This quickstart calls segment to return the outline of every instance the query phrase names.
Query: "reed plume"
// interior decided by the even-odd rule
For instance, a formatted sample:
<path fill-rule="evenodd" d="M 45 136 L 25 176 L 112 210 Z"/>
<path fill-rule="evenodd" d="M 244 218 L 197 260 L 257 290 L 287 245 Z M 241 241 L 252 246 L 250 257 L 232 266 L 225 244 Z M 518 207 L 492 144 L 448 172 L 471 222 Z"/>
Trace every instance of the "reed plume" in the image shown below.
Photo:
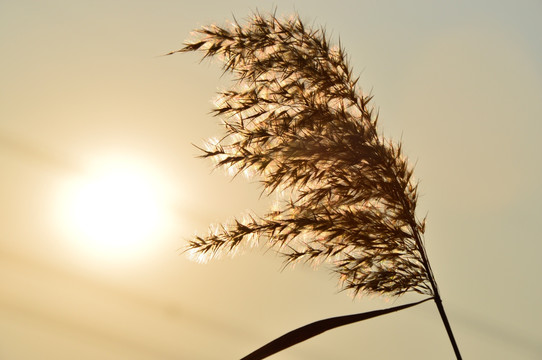
<path fill-rule="evenodd" d="M 262 216 L 252 216 L 225 224 L 203 236 L 197 236 L 188 243 L 187 252 L 211 257 L 222 252 L 232 252 L 242 244 L 256 240 L 262 241 L 283 255 L 286 264 L 302 261 L 312 263 L 328 262 L 337 275 L 343 289 L 352 290 L 354 294 L 375 293 L 396 296 L 412 291 L 435 299 L 456 353 L 460 357 L 447 321 L 423 242 L 425 221 L 416 218 L 417 184 L 413 179 L 413 172 L 401 150 L 401 144 L 387 140 L 377 132 L 377 115 L 370 105 L 371 97 L 360 92 L 342 46 L 332 46 L 323 28 L 313 29 L 305 26 L 297 16 L 286 19 L 256 13 L 245 25 L 235 21 L 228 27 L 206 26 L 196 31 L 197 37 L 179 50 L 170 53 L 201 51 L 204 58 L 217 57 L 222 60 L 224 72 L 233 74 L 234 86 L 220 93 L 213 114 L 222 118 L 225 134 L 219 141 L 210 142 L 202 150 L 202 157 L 214 159 L 217 167 L 227 168 L 235 173 L 250 173 L 258 177 L 266 194 L 285 193 L 277 209 Z"/>

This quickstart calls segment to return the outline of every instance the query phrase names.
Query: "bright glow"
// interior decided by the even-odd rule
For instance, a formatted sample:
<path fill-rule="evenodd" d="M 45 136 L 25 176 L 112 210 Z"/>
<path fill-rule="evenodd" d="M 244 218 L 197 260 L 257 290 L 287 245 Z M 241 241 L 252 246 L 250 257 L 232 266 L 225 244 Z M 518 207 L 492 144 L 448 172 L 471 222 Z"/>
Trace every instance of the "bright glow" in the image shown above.
<path fill-rule="evenodd" d="M 105 260 L 112 260 L 117 261 L 141 256 L 148 252 L 159 236 L 164 220 L 164 208 L 160 184 L 151 176 L 152 172 L 123 161 L 117 160 L 103 164 L 86 177 L 74 185 L 68 197 L 68 206 L 67 210 L 71 232 L 75 237 L 74 242 L 85 254 Z"/>

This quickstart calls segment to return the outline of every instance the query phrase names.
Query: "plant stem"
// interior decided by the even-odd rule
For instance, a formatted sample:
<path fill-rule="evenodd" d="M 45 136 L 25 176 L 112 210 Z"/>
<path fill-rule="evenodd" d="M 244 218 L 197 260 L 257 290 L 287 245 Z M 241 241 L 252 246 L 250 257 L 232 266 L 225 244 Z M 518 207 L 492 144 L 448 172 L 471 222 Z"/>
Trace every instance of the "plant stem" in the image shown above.
<path fill-rule="evenodd" d="M 434 299 L 440 315 L 443 322 L 455 353 L 457 360 L 461 360 L 462 359 L 458 346 L 456 342 L 450 325 L 448 320 L 439 294 L 437 293 Z"/>
<path fill-rule="evenodd" d="M 420 233 L 418 232 L 416 224 L 411 221 L 410 226 L 414 237 L 418 247 L 425 268 L 428 274 L 428 279 L 431 285 L 433 292 L 433 297 L 446 330 L 447 333 L 457 359 L 458 360 L 463 360 L 461 355 L 452 330 L 445 312 L 435 279 L 427 256 L 425 248 L 423 245 Z"/>

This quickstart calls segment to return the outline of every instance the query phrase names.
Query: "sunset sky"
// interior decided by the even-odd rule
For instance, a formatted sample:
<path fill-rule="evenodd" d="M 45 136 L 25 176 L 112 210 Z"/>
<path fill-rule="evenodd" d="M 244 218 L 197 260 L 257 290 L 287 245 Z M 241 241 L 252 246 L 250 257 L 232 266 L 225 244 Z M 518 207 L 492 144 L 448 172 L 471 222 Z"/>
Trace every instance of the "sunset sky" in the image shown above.
<path fill-rule="evenodd" d="M 541 313 L 542 193 L 542 1 L 168 1 L 0 0 L 0 351 L 0 359 L 112 359 L 238 359 L 285 332 L 323 318 L 391 307 L 424 298 L 412 293 L 399 298 L 371 296 L 352 297 L 341 289 L 329 268 L 299 265 L 282 271 L 282 258 L 262 246 L 203 264 L 193 262 L 179 251 L 195 233 L 204 234 L 209 226 L 249 212 L 264 214 L 274 200 L 263 197 L 257 179 L 231 178 L 198 156 L 196 146 L 221 133 L 220 121 L 209 114 L 216 91 L 228 87 L 230 79 L 215 61 L 203 61 L 195 54 L 160 56 L 181 47 L 193 29 L 212 23 L 223 24 L 234 17 L 241 23 L 256 9 L 286 17 L 297 12 L 307 25 L 324 26 L 335 43 L 340 37 L 363 92 L 374 95 L 373 106 L 378 110 L 380 131 L 388 138 L 400 140 L 420 182 L 419 217 L 427 216 L 426 248 L 455 336 L 465 359 L 542 359 Z M 330 331 L 276 355 L 271 359 L 455 359 L 434 303 L 428 302 L 414 308 Z"/>

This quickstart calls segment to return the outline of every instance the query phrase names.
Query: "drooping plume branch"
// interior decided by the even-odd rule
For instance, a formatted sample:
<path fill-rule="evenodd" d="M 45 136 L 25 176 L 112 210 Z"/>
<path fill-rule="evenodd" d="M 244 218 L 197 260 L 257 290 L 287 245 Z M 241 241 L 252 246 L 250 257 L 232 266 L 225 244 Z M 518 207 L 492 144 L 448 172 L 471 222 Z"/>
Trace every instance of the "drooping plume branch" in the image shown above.
<path fill-rule="evenodd" d="M 219 231 L 210 231 L 207 236 L 198 236 L 188 243 L 188 251 L 200 255 L 212 256 L 222 252 L 230 252 L 245 242 L 257 239 L 278 250 L 285 258 L 286 263 L 327 261 L 338 275 L 343 288 L 358 293 L 381 293 L 395 296 L 411 291 L 432 296 L 445 318 L 439 294 L 423 243 L 424 221 L 416 218 L 417 185 L 400 145 L 383 138 L 377 131 L 377 117 L 369 105 L 371 98 L 360 92 L 342 46 L 332 46 L 323 29 L 307 28 L 298 17 L 280 20 L 273 16 L 254 15 L 247 24 L 234 23 L 228 27 L 210 26 L 197 30 L 197 38 L 179 50 L 169 53 L 203 51 L 203 58 L 216 57 L 222 59 L 224 71 L 233 74 L 235 86 L 219 94 L 214 113 L 223 119 L 225 134 L 220 141 L 207 144 L 202 157 L 214 159 L 218 167 L 224 167 L 237 172 L 249 172 L 258 176 L 267 195 L 279 190 L 289 194 L 275 211 L 222 225 Z M 459 353 L 449 330 L 454 349 Z"/>

